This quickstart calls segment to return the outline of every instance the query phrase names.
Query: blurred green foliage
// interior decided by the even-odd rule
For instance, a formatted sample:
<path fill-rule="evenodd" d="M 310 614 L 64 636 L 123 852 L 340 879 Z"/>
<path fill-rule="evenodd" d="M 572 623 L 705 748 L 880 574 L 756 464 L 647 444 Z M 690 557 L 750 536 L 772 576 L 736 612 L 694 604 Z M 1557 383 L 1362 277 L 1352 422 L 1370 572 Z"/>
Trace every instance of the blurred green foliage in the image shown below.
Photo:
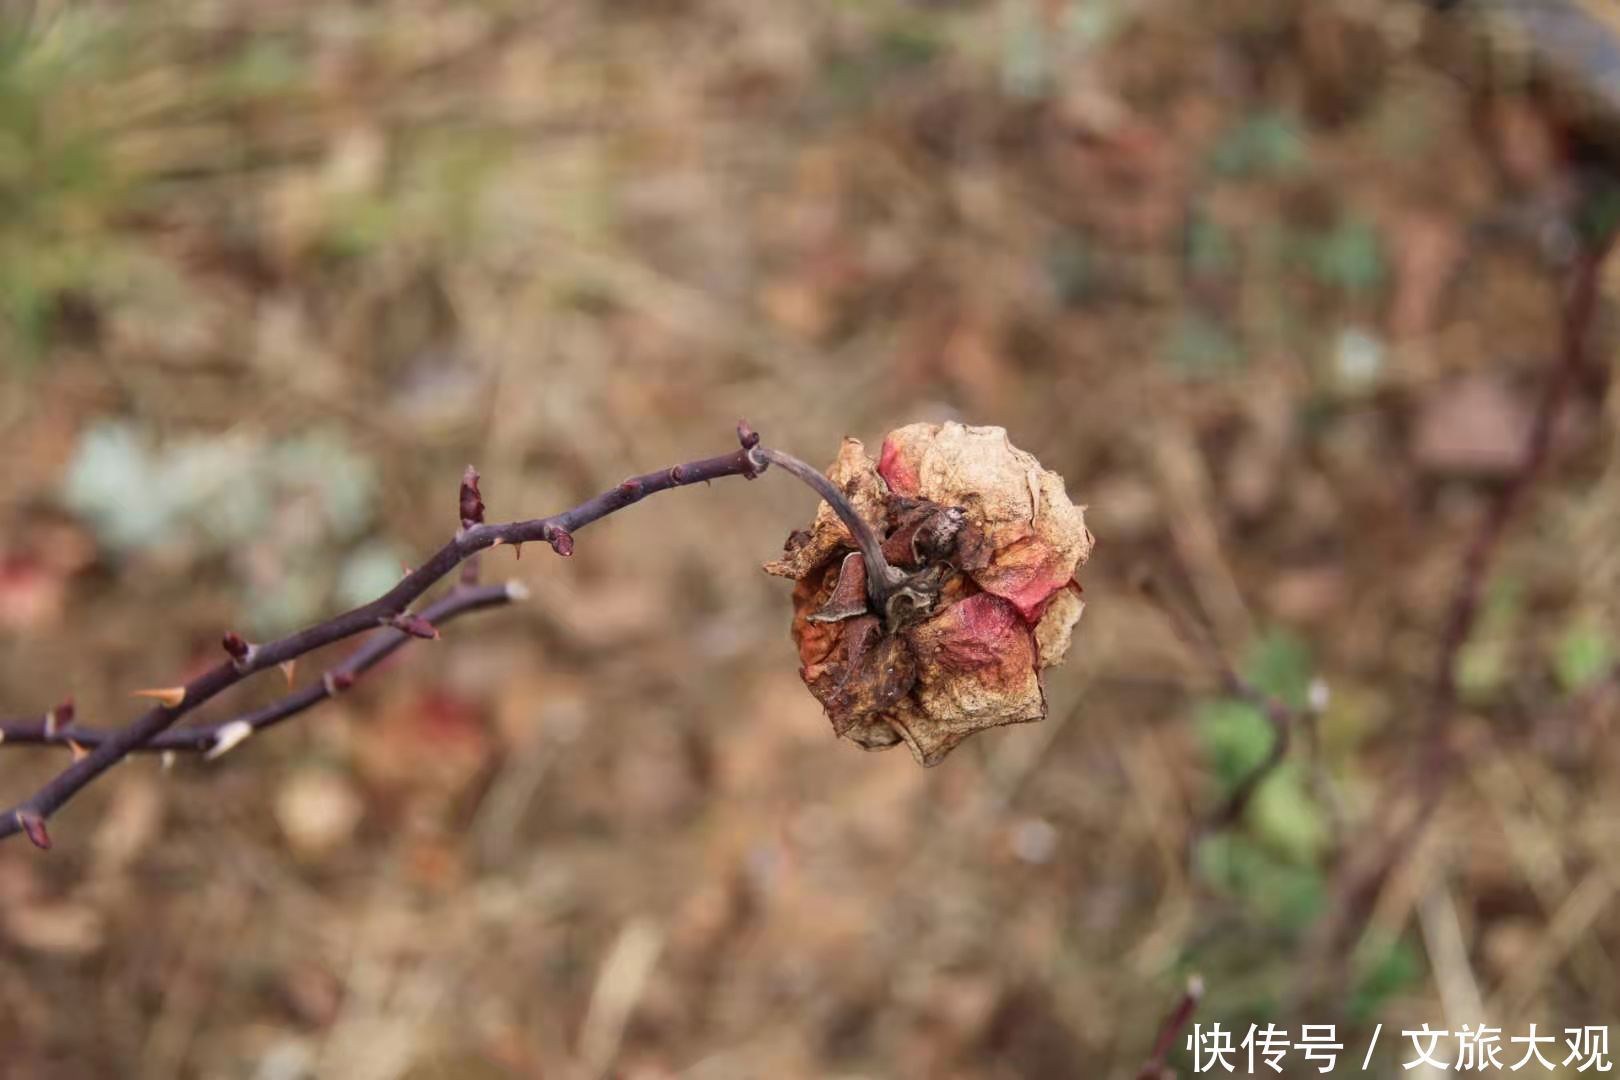
<path fill-rule="evenodd" d="M 1567 625 L 1555 643 L 1552 652 L 1553 669 L 1560 686 L 1567 692 L 1577 692 L 1589 686 L 1606 675 L 1616 663 L 1615 641 L 1596 620 L 1589 617 L 1578 617 Z"/>
<path fill-rule="evenodd" d="M 107 221 L 126 196 L 127 181 L 113 164 L 106 133 L 99 130 L 84 102 L 101 74 L 114 64 L 119 44 L 113 32 L 91 12 L 67 9 L 46 25 L 0 33 L 0 350 L 10 357 L 28 359 L 38 354 L 64 298 L 78 291 L 94 292 L 110 265 L 119 259 L 118 243 L 107 230 Z"/>
<path fill-rule="evenodd" d="M 1513 669 L 1513 646 L 1523 614 L 1523 588 L 1513 579 L 1504 575 L 1490 586 L 1485 597 L 1484 608 L 1476 622 L 1474 631 L 1459 653 L 1457 675 L 1459 691 L 1464 700 L 1476 704 L 1490 701 L 1502 691 Z"/>
<path fill-rule="evenodd" d="M 1229 179 L 1243 179 L 1266 175 L 1277 176 L 1293 174 L 1303 169 L 1309 160 L 1308 136 L 1294 119 L 1281 112 L 1266 111 L 1244 118 L 1217 143 L 1211 155 L 1210 166 L 1216 174 Z"/>
<path fill-rule="evenodd" d="M 1324 888 L 1319 862 L 1329 843 L 1329 831 L 1325 814 L 1309 787 L 1301 755 L 1290 756 L 1257 787 L 1245 813 L 1242 830 L 1209 837 L 1198 846 L 1198 870 L 1211 885 L 1240 899 L 1254 914 L 1287 927 L 1300 927 L 1320 911 Z M 1261 708 L 1241 699 L 1223 698 L 1200 704 L 1194 723 L 1222 798 L 1228 797 L 1267 757 L 1277 737 Z M 1314 671 L 1310 650 L 1298 637 L 1276 630 L 1257 641 L 1242 669 L 1251 684 L 1296 709 L 1305 708 Z"/>

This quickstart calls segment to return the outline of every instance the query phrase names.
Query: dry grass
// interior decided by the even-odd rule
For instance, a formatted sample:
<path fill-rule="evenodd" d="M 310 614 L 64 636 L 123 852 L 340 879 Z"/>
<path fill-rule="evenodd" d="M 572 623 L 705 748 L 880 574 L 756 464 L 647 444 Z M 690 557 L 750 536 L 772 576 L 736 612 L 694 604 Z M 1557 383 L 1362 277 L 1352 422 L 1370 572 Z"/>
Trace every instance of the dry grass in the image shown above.
<path fill-rule="evenodd" d="M 1399 791 L 1456 557 L 1491 488 L 1445 447 L 1506 438 L 1499 416 L 1434 414 L 1471 377 L 1520 404 L 1555 347 L 1555 282 L 1518 221 L 1546 164 L 1533 120 L 1510 108 L 1498 125 L 1522 168 L 1504 172 L 1477 136 L 1465 93 L 1411 51 L 1398 8 L 1377 4 L 1055 2 L 794 4 L 773 0 L 391 5 L 46 5 L 25 57 L 0 66 L 0 349 L 0 702 L 16 713 L 74 694 L 86 718 L 123 717 L 128 694 L 210 656 L 221 628 L 338 605 L 343 561 L 380 537 L 404 560 L 448 536 L 461 465 L 477 462 L 494 517 L 547 513 L 634 472 L 725 447 L 739 415 L 800 456 L 829 459 L 840 437 L 939 416 L 999 424 L 1069 480 L 1099 539 L 1074 658 L 1049 681 L 1050 721 L 981 738 L 934 771 L 837 743 L 796 675 L 783 590 L 756 570 L 809 508 L 793 485 L 730 483 L 660 498 L 588 531 L 567 564 L 542 551 L 488 561 L 532 586 L 532 604 L 461 624 L 337 704 L 209 766 L 127 765 L 59 817 L 54 853 L 0 845 L 0 1073 L 24 1077 L 1127 1076 L 1190 969 L 1206 977 L 1204 1019 L 1278 1021 L 1340 847 L 1302 761 L 1235 831 L 1189 848 L 1196 821 L 1222 794 L 1221 754 L 1252 754 L 1253 720 L 1208 700 L 1208 675 L 1126 583 L 1138 568 L 1180 565 L 1223 638 L 1278 693 L 1319 675 L 1332 687 L 1322 759 L 1349 837 Z M 1613 695 L 1582 707 L 1573 691 L 1616 639 L 1614 396 L 1575 409 L 1548 480 L 1511 540 L 1467 664 L 1464 768 L 1413 857 L 1376 900 L 1333 1000 L 1300 1017 L 1363 1039 L 1372 1025 L 1592 1024 L 1618 1009 Z M 86 431 L 125 418 L 158 447 L 227 436 L 244 462 L 316 433 L 375 472 L 358 528 L 328 527 L 310 490 L 276 488 L 263 542 L 212 544 L 203 525 L 121 548 L 61 498 Z M 0 754 L 0 785 L 20 794 L 60 761 Z"/>

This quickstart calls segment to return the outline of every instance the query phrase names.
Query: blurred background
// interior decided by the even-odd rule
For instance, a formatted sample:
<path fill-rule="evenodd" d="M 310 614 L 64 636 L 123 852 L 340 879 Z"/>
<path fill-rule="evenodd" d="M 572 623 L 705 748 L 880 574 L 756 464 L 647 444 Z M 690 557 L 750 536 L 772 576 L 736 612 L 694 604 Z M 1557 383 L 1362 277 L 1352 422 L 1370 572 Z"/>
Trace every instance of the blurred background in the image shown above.
<path fill-rule="evenodd" d="M 1338 1023 L 1349 1072 L 1382 1022 L 1375 1074 L 1411 1057 L 1389 1028 L 1603 1024 L 1620 1010 L 1620 762 L 1613 744 L 1620 511 L 1609 334 L 1557 429 L 1549 471 L 1515 519 L 1462 654 L 1448 769 L 1414 776 L 1441 623 L 1469 539 L 1522 456 L 1539 382 L 1557 360 L 1572 194 L 1604 175 L 1614 14 L 1591 0 L 1581 50 L 1552 50 L 1510 2 L 1433 12 L 1414 0 L 736 0 L 54 3 L 0 5 L 0 711 L 34 714 L 72 694 L 83 721 L 115 725 L 136 713 L 128 694 L 216 663 L 221 631 L 274 636 L 376 595 L 452 533 L 461 468 L 477 463 L 492 521 L 550 514 L 632 474 L 732 448 L 738 417 L 811 462 L 913 419 L 996 424 L 1066 478 L 1098 539 L 1073 652 L 1049 678 L 1050 719 L 977 737 L 934 770 L 837 741 L 797 674 L 786 586 L 759 571 L 815 501 L 781 476 L 665 494 L 582 532 L 574 558 L 496 550 L 483 573 L 524 581 L 533 600 L 461 620 L 322 707 L 217 761 L 119 766 L 54 819 L 55 851 L 0 843 L 0 1075 L 20 1077 L 1131 1077 L 1192 972 L 1206 981 L 1201 1022 Z M 1272 743 L 1268 725 L 1130 584 L 1143 570 L 1176 582 L 1247 678 L 1298 706 L 1320 679 L 1328 707 L 1236 823 L 1209 829 L 1208 817 Z M 1423 794 L 1442 801 L 1371 895 L 1346 899 L 1342 871 L 1382 808 Z M 4 747 L 0 782 L 9 805 L 67 763 L 65 750 Z M 204 710 L 214 720 L 284 692 L 271 672 Z"/>

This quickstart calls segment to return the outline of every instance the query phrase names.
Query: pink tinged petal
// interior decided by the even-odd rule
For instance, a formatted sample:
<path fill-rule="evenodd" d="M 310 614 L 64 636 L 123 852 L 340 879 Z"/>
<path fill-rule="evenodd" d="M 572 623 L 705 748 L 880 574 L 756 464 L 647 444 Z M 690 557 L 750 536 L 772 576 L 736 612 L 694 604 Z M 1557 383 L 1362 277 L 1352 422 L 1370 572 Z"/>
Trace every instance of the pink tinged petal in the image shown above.
<path fill-rule="evenodd" d="M 878 470 L 892 492 L 909 497 L 915 497 L 919 494 L 920 480 L 915 454 L 905 452 L 913 448 L 908 446 L 904 450 L 891 433 L 881 447 Z"/>
<path fill-rule="evenodd" d="M 1009 602 L 982 592 L 949 607 L 931 619 L 905 631 L 918 663 L 917 683 L 913 693 L 916 709 L 903 717 L 904 734 L 921 764 L 934 765 L 965 736 L 993 726 L 1039 720 L 1044 716 L 1045 705 L 1036 673 L 1036 652 L 1033 633 Z"/>
<path fill-rule="evenodd" d="M 950 606 L 931 628 L 934 660 L 943 667 L 961 672 L 992 666 L 1018 666 L 1030 656 L 1028 630 L 1009 604 L 988 593 L 979 593 Z"/>
<path fill-rule="evenodd" d="M 1029 537 L 996 551 L 990 566 L 970 574 L 983 590 L 1010 602 L 1028 624 L 1039 620 L 1051 598 L 1068 583 L 1074 572 L 1073 561 L 1037 538 Z"/>

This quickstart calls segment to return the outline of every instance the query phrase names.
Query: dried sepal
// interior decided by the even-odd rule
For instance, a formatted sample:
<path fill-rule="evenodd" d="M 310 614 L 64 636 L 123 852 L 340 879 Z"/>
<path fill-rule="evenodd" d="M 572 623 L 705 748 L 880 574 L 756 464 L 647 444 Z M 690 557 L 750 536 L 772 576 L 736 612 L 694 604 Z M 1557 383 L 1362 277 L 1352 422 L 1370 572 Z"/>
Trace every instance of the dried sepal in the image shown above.
<path fill-rule="evenodd" d="M 836 622 L 867 613 L 868 603 L 864 557 L 858 552 L 850 552 L 842 561 L 831 592 L 826 601 L 816 612 L 808 616 L 811 621 L 826 622 Z"/>
<path fill-rule="evenodd" d="M 906 743 L 920 764 L 934 766 L 967 736 L 990 727 L 1040 720 L 1047 710 L 1039 672 L 1063 659 L 1084 604 L 1075 575 L 1093 545 L 1080 508 L 1071 504 L 1061 478 L 1009 443 L 1003 429 L 911 424 L 886 437 L 880 463 L 871 461 L 858 441 L 846 439 L 828 476 L 878 533 L 883 557 L 906 577 L 903 589 L 918 601 L 911 607 L 878 611 L 868 594 L 854 540 L 825 502 L 810 527 L 793 533 L 782 558 L 766 566 L 769 573 L 795 578 L 793 636 L 798 643 L 804 681 L 825 709 L 835 733 L 871 750 Z"/>

